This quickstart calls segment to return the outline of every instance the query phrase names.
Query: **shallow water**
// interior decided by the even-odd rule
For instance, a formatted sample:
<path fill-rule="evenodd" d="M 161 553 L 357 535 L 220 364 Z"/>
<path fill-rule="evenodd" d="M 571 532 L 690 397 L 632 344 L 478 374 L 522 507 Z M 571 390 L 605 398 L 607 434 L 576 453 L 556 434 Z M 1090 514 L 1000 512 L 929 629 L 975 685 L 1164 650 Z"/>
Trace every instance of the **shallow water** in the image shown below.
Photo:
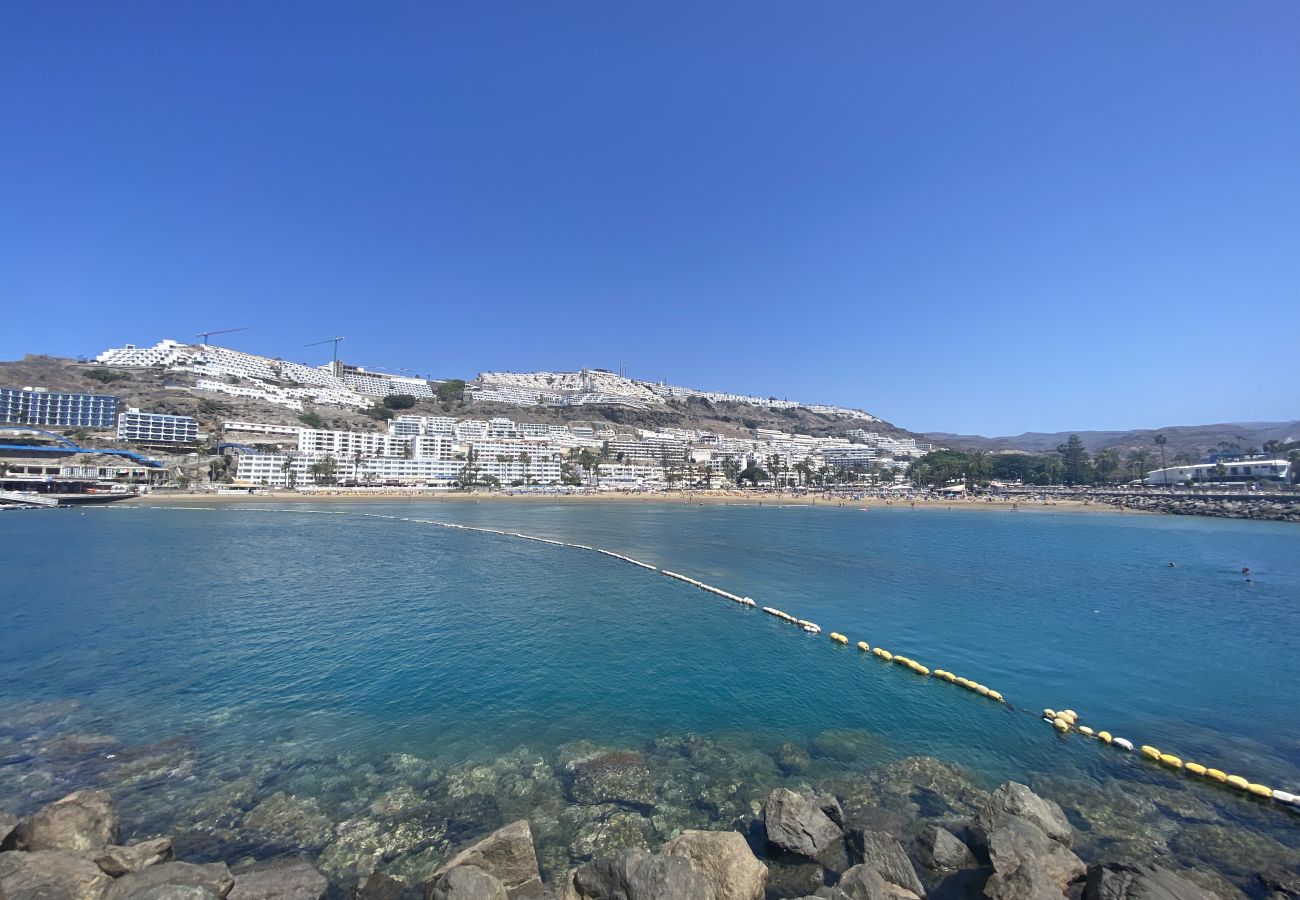
<path fill-rule="evenodd" d="M 1233 823 L 1294 845 L 1294 815 L 1170 775 L 1081 737 L 1059 738 L 1035 714 L 1044 707 L 1077 709 L 1085 723 L 1285 789 L 1300 789 L 1300 726 L 1294 692 L 1300 665 L 1292 645 L 1300 627 L 1300 529 L 1282 523 L 1105 514 L 656 504 L 350 502 L 297 505 L 280 510 L 111 508 L 0 515 L 0 560 L 6 580 L 6 678 L 0 681 L 1 716 L 0 806 L 29 806 L 67 785 L 51 771 L 60 759 L 87 777 L 123 780 L 107 754 L 181 735 L 162 768 L 124 786 L 139 831 L 183 827 L 213 790 L 264 764 L 268 769 L 249 795 L 229 801 L 239 814 L 280 790 L 315 802 L 324 821 L 365 813 L 377 795 L 413 781 L 393 768 L 402 753 L 422 761 L 427 792 L 476 795 L 447 781 L 455 767 L 482 760 L 495 780 L 520 778 L 519 803 L 568 805 L 528 758 L 556 771 L 556 748 L 577 741 L 648 750 L 657 778 L 669 779 L 678 750 L 656 755 L 655 740 L 695 733 L 710 741 L 711 765 L 763 784 L 858 774 L 906 757 L 925 755 L 966 766 L 985 787 L 1012 777 L 1062 792 L 1125 783 L 1179 791 L 1214 810 L 1196 822 Z M 591 552 L 392 519 L 388 515 L 501 528 L 616 550 L 817 621 L 822 626 L 977 680 L 1005 694 L 1005 706 L 904 670 L 659 575 Z M 58 734 L 111 732 L 112 746 L 46 752 Z M 748 811 L 754 799 L 736 791 L 711 811 L 719 820 Z M 774 764 L 785 741 L 809 751 L 812 769 Z M 412 854 L 439 859 L 447 840 L 431 840 Z M 449 827 L 472 833 L 475 816 L 468 812 Z M 73 698 L 79 708 L 31 707 Z"/>

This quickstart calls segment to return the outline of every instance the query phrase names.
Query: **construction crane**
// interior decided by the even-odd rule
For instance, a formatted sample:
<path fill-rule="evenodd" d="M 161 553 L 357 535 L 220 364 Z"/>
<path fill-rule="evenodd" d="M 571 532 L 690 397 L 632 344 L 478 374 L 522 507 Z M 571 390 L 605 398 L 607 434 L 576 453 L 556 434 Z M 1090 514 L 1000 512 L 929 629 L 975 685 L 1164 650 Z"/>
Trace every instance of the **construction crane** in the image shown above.
<path fill-rule="evenodd" d="M 200 345 L 208 345 L 208 340 L 211 336 L 239 332 L 250 329 L 246 327 L 241 327 L 229 329 L 208 331 L 196 334 L 200 339 Z"/>
<path fill-rule="evenodd" d="M 320 345 L 326 343 L 333 343 L 333 362 L 336 367 L 338 360 L 337 349 L 338 343 L 346 339 L 340 335 L 332 338 L 314 342 L 304 345 L 308 347 Z"/>

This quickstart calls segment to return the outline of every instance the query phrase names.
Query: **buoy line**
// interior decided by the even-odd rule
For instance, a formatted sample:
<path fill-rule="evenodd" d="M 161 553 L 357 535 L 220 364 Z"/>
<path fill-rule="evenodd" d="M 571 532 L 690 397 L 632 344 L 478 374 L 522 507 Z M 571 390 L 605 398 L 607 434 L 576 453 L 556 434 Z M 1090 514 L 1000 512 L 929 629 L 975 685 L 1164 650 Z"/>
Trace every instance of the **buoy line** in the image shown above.
<path fill-rule="evenodd" d="M 607 549 L 481 526 L 372 513 L 354 513 L 349 510 L 300 510 L 259 507 L 246 507 L 250 511 L 337 515 L 357 514 L 363 517 L 428 525 L 522 539 L 555 546 L 598 553 L 691 585 L 747 607 L 757 607 L 756 600 L 731 593 L 683 574 L 664 569 Z M 1269 799 L 1291 809 L 1300 809 L 1300 795 L 1277 789 L 1194 762 L 1185 762 L 1178 756 L 1163 752 L 1150 745 L 1142 745 L 1139 752 L 1142 758 L 1170 773 L 1185 772 L 1262 799 Z M 883 661 L 900 665 L 923 677 L 931 677 L 954 684 L 999 703 L 1006 703 L 1003 694 L 980 683 L 942 669 L 931 669 L 910 658 L 860 640 L 855 644 L 862 653 L 868 652 Z M 1060 711 L 1043 709 L 1042 717 L 1061 734 L 1073 732 L 1127 752 L 1134 752 L 1133 741 L 1078 723 L 1079 715 L 1072 709 Z M 817 623 L 800 618 L 774 607 L 764 606 L 761 611 L 812 634 L 819 634 L 823 630 Z M 843 633 L 833 631 L 827 636 L 836 644 L 847 646 L 851 641 Z M 140 508 L 167 509 L 216 509 L 216 507 L 176 507 L 152 506 Z"/>

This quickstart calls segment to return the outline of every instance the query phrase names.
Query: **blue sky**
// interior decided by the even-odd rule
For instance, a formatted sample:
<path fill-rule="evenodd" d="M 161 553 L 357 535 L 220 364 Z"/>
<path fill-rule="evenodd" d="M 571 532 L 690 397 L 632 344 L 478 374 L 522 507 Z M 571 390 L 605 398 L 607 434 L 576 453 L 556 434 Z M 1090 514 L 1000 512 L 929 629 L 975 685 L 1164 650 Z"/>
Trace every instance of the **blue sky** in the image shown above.
<path fill-rule="evenodd" d="M 398 3 L 27 3 L 8 6 L 0 32 L 0 359 L 36 352 L 73 355 L 243 325 L 231 347 L 323 363 L 330 349 L 304 343 L 342 333 L 347 360 L 465 378 L 481 370 L 625 366 L 634 377 L 864 407 L 907 428 L 992 434 L 1300 417 L 1292 343 L 1300 328 L 1300 3 L 1141 3 Z"/>

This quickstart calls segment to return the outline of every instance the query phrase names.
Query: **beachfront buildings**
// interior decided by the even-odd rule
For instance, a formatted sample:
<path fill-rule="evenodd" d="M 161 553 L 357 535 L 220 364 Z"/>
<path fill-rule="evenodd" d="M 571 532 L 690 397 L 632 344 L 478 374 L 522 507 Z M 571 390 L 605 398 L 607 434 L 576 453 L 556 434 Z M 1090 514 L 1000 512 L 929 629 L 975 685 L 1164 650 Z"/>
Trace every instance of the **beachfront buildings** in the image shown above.
<path fill-rule="evenodd" d="M 120 400 L 117 396 L 95 394 L 49 391 L 42 387 L 27 386 L 20 388 L 0 388 L 0 423 L 39 426 L 72 427 L 92 429 L 110 429 L 115 426 Z"/>
<path fill-rule="evenodd" d="M 1189 483 L 1204 484 L 1217 484 L 1263 482 L 1288 482 L 1291 475 L 1291 463 L 1285 459 L 1235 459 L 1213 463 L 1175 466 L 1155 470 L 1147 474 L 1143 480 L 1144 484 L 1156 486 L 1181 486 Z"/>
<path fill-rule="evenodd" d="M 197 419 L 189 416 L 141 412 L 138 408 L 129 408 L 119 416 L 117 422 L 117 436 L 119 440 L 136 443 L 167 444 L 197 443 L 199 436 Z"/>

